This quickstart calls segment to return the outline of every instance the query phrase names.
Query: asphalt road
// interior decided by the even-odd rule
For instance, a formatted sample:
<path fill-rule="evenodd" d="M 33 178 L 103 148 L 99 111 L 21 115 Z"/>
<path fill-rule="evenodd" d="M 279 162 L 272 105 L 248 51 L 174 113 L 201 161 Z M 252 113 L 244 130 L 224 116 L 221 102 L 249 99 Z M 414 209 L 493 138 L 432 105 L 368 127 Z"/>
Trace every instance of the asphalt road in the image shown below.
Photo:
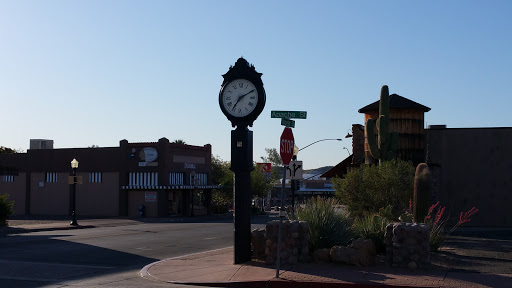
<path fill-rule="evenodd" d="M 233 246 L 233 225 L 230 219 L 211 221 L 199 221 L 192 223 L 141 223 L 108 227 L 66 230 L 54 230 L 0 236 L 0 288 L 12 287 L 173 287 L 172 285 L 154 282 L 139 277 L 138 273 L 144 265 L 168 258 Z M 260 227 L 270 219 L 266 216 L 253 218 L 253 228 Z"/>

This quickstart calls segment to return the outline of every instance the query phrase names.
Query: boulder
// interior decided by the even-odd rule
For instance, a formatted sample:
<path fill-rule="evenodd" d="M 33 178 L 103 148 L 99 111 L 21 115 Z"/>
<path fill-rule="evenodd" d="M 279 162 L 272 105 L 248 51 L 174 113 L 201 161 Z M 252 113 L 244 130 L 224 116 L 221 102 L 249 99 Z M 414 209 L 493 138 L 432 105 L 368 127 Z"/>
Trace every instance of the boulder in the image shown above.
<path fill-rule="evenodd" d="M 375 264 L 376 250 L 374 243 L 370 240 L 361 238 L 356 240 L 352 244 L 347 247 L 337 246 L 332 247 L 329 254 L 330 254 L 331 261 L 336 262 L 359 266 L 369 266 Z"/>
<path fill-rule="evenodd" d="M 313 258 L 315 262 L 329 262 L 330 260 L 329 256 L 330 252 L 330 249 L 326 248 L 322 248 L 324 249 L 318 249 L 313 252 Z"/>

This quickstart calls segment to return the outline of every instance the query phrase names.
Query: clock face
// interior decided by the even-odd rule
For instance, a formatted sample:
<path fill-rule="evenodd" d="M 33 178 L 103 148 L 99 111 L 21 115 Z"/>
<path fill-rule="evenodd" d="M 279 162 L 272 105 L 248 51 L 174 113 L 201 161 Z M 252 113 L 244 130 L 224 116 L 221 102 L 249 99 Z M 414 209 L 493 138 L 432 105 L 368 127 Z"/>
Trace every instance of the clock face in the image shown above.
<path fill-rule="evenodd" d="M 252 82 L 248 80 L 244 79 L 236 79 L 226 84 L 223 88 L 221 96 L 221 101 L 224 108 L 226 112 L 235 117 L 244 117 L 248 115 L 253 112 L 256 107 L 258 103 L 258 92 L 256 88 Z"/>

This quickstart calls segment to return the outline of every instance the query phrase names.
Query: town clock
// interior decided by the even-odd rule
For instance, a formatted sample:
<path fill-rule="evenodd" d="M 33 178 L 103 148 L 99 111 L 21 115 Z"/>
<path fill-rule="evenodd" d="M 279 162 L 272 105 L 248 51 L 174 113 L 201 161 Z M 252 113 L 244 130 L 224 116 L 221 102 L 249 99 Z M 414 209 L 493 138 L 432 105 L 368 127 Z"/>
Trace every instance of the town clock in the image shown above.
<path fill-rule="evenodd" d="M 266 97 L 261 78 L 261 73 L 256 72 L 254 66 L 249 64 L 244 58 L 239 58 L 234 66 L 230 67 L 229 71 L 223 75 L 224 79 L 219 95 L 219 104 L 221 109 L 224 114 L 231 122 L 233 127 L 238 126 L 252 126 L 254 121 L 261 113 L 265 105 Z"/>

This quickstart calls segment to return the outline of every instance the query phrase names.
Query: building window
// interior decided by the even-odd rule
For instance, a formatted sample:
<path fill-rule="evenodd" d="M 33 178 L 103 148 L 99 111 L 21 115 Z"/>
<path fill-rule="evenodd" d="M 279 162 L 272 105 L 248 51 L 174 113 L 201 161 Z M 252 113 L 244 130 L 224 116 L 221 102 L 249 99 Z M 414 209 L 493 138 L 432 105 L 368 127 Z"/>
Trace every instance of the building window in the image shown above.
<path fill-rule="evenodd" d="M 176 172 L 171 172 L 170 174 L 169 181 L 170 185 L 183 185 L 184 183 L 184 173 Z"/>
<path fill-rule="evenodd" d="M 196 173 L 194 178 L 191 174 L 190 177 L 190 181 L 191 185 L 207 185 L 208 181 L 207 176 L 209 176 L 205 173 Z"/>
<path fill-rule="evenodd" d="M 45 175 L 45 182 L 50 183 L 57 182 L 57 173 L 55 172 L 46 172 Z"/>
<path fill-rule="evenodd" d="M 89 182 L 92 183 L 101 183 L 102 181 L 102 172 L 90 172 L 89 175 Z"/>
<path fill-rule="evenodd" d="M 158 184 L 158 172 L 130 172 L 129 175 L 129 185 L 132 186 L 157 186 Z"/>
<path fill-rule="evenodd" d="M 4 175 L 6 176 L 2 176 L 2 181 L 5 182 L 14 182 L 14 176 L 12 175 Z"/>

